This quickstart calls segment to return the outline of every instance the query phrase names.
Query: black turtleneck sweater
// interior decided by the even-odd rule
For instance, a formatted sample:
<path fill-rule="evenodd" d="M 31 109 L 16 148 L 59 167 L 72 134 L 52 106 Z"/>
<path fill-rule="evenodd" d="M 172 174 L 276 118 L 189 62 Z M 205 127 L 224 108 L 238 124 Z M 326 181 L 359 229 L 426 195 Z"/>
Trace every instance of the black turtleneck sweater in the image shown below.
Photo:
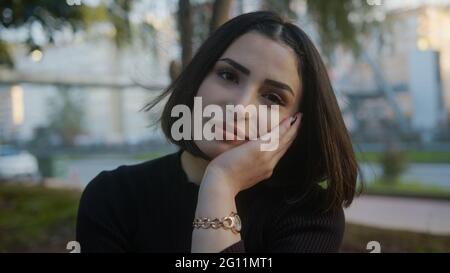
<path fill-rule="evenodd" d="M 86 187 L 82 195 L 79 206 L 76 233 L 77 241 L 81 244 L 81 252 L 169 252 L 186 253 L 190 252 L 194 218 L 199 186 L 189 181 L 181 166 L 180 151 L 160 158 L 129 166 L 121 166 L 111 171 L 102 171 Z M 261 182 L 251 188 L 240 192 L 235 198 L 237 210 L 242 222 L 241 241 L 224 249 L 223 252 L 338 252 L 342 240 L 345 222 L 342 208 L 322 213 L 316 212 L 325 192 L 318 186 L 306 201 L 290 205 L 284 203 L 282 190 L 270 187 Z"/>

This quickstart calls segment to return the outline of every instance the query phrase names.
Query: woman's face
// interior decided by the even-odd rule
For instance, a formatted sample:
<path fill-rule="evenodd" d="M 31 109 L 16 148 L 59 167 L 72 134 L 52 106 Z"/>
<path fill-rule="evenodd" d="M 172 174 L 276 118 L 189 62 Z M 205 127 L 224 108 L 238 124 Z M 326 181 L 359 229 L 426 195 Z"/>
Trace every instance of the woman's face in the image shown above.
<path fill-rule="evenodd" d="M 279 105 L 279 122 L 292 115 L 298 111 L 301 94 L 301 80 L 299 76 L 297 61 L 297 56 L 293 50 L 285 44 L 271 40 L 265 36 L 256 32 L 248 32 L 233 42 L 218 60 L 200 85 L 197 96 L 202 98 L 203 108 L 212 104 L 220 106 L 225 114 L 225 105 L 253 105 L 257 108 L 265 104 L 268 108 L 274 105 Z M 207 140 L 194 140 L 199 149 L 211 158 L 213 158 L 234 147 L 243 144 L 246 140 Z M 278 124 L 269 124 L 270 117 L 266 115 L 251 117 L 247 114 L 244 119 L 234 121 L 245 129 L 246 137 L 253 128 L 248 125 L 248 119 L 254 118 L 259 124 L 266 123 L 269 129 Z"/>

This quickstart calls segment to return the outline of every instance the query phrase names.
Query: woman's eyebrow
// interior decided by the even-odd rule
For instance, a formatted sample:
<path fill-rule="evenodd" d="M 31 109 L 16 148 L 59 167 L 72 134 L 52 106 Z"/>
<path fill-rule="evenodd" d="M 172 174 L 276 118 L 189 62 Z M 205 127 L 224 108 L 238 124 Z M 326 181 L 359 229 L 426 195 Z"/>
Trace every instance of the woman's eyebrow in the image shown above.
<path fill-rule="evenodd" d="M 229 58 L 221 58 L 223 59 L 219 59 L 219 61 L 223 61 L 229 64 L 235 68 L 236 69 L 240 71 L 244 74 L 246 75 L 250 75 L 250 70 L 245 67 L 237 62 Z"/>
<path fill-rule="evenodd" d="M 247 76 L 250 75 L 250 70 L 244 66 L 233 60 L 229 58 L 223 58 L 218 60 L 218 61 L 222 61 L 227 63 L 232 66 L 236 69 L 240 71 Z M 293 96 L 295 96 L 293 91 L 291 87 L 288 85 L 284 83 L 277 81 L 269 79 L 265 79 L 267 80 L 263 81 L 267 84 L 274 86 L 274 87 L 289 91 Z"/>
<path fill-rule="evenodd" d="M 285 90 L 289 92 L 295 97 L 294 93 L 292 89 L 290 86 L 284 83 L 277 81 L 269 79 L 266 79 L 264 82 L 267 84 L 271 85 L 277 88 Z"/>

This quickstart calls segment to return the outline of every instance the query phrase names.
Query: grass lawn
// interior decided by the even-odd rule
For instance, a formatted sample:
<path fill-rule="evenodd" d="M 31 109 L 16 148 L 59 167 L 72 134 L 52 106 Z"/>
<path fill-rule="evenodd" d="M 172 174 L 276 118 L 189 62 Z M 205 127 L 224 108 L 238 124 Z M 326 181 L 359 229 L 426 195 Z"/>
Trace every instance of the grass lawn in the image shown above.
<path fill-rule="evenodd" d="M 71 190 L 52 189 L 36 186 L 6 185 L 0 183 L 0 252 L 68 252 L 65 248 L 68 241 L 75 240 L 75 230 L 76 216 L 80 192 Z M 365 247 L 369 241 L 380 241 L 382 252 L 450 252 L 450 236 L 435 236 L 410 232 L 388 230 L 347 224 L 346 232 L 341 252 L 368 252 Z"/>
<path fill-rule="evenodd" d="M 381 180 L 376 180 L 365 185 L 364 193 L 368 194 L 377 195 L 395 196 L 404 197 L 411 197 L 426 198 L 439 199 L 450 200 L 450 188 L 448 188 L 432 185 L 427 185 L 423 183 L 417 182 L 409 182 L 399 181 L 389 182 Z"/>
<path fill-rule="evenodd" d="M 67 241 L 75 239 L 74 229 L 76 221 L 76 216 L 80 192 L 67 190 L 55 189 L 50 189 L 38 186 L 4 185 L 0 183 L 0 252 L 6 252 L 13 251 L 26 252 L 30 251 L 37 252 L 59 252 L 64 251 Z"/>
<path fill-rule="evenodd" d="M 405 154 L 406 159 L 408 162 L 419 163 L 450 163 L 450 152 L 430 151 L 406 151 Z M 367 162 L 379 162 L 380 158 L 382 154 L 381 152 L 357 152 L 356 155 L 358 161 Z"/>
<path fill-rule="evenodd" d="M 423 253 L 434 252 L 432 253 L 450 252 L 450 236 L 439 236 L 421 233 L 397 230 L 388 230 L 352 224 L 347 224 L 342 248 L 340 252 L 365 252 L 367 253 L 371 251 L 366 250 L 367 243 L 371 241 L 376 241 L 380 243 L 381 248 L 381 252 L 388 253 L 392 252 L 413 253 Z"/>

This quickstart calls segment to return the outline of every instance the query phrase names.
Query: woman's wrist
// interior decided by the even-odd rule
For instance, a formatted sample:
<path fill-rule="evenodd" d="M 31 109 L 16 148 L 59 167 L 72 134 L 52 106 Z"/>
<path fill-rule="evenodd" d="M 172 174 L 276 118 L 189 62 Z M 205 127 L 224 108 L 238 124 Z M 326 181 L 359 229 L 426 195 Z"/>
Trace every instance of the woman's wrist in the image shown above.
<path fill-rule="evenodd" d="M 213 175 L 212 173 L 206 174 L 205 175 L 200 185 L 198 196 L 196 213 L 196 217 L 223 217 L 228 215 L 231 211 L 236 211 L 235 198 L 237 191 L 222 177 Z"/>
<path fill-rule="evenodd" d="M 236 182 L 226 175 L 224 171 L 220 170 L 219 168 L 213 167 L 208 166 L 205 172 L 204 176 L 200 185 L 200 190 L 205 190 L 214 195 L 222 196 L 226 196 L 234 198 L 240 191 Z"/>

